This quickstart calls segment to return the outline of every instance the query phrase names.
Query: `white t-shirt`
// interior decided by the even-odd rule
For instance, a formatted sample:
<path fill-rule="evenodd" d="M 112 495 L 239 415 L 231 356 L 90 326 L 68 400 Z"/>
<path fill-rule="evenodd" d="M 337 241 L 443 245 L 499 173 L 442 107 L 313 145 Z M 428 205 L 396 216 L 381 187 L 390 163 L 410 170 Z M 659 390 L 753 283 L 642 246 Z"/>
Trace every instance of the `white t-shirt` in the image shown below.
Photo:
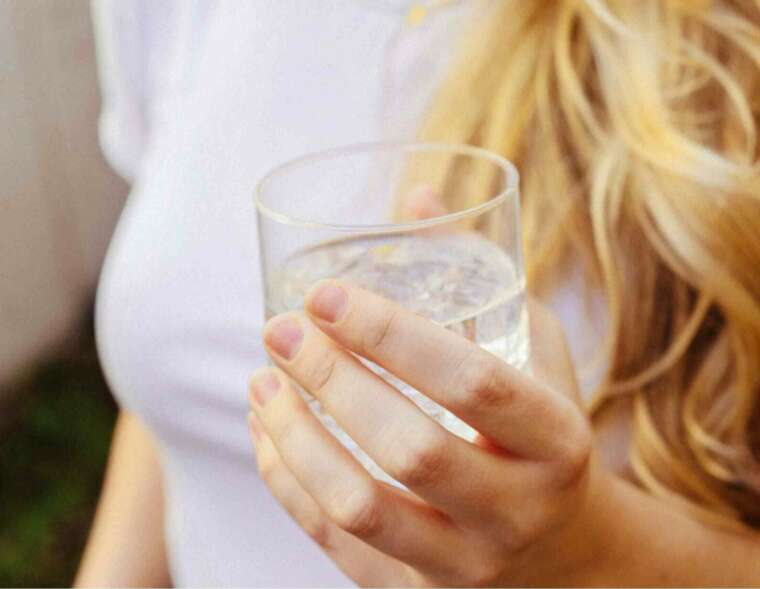
<path fill-rule="evenodd" d="M 96 326 L 100 356 L 111 387 L 122 407 L 139 415 L 156 436 L 163 465 L 166 502 L 166 537 L 172 577 L 176 585 L 257 586 L 337 586 L 351 584 L 276 503 L 258 476 L 246 424 L 248 375 L 266 361 L 260 341 L 263 316 L 252 189 L 267 168 L 304 152 L 359 141 L 410 137 L 438 76 L 468 2 L 447 4 L 416 27 L 404 27 L 404 16 L 412 0 L 262 0 L 224 3 L 207 0 L 93 0 L 104 103 L 100 129 L 103 148 L 112 165 L 134 184 L 109 250 L 98 290 Z"/>

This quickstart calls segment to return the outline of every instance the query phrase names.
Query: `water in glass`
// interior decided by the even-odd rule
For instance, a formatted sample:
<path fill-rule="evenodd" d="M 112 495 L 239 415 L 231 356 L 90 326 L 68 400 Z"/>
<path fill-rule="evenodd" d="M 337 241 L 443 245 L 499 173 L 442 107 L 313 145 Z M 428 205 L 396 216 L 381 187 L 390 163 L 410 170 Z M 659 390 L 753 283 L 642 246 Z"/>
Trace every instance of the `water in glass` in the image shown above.
<path fill-rule="evenodd" d="M 496 244 L 471 231 L 427 235 L 411 234 L 366 236 L 329 242 L 297 252 L 277 268 L 267 273 L 267 317 L 302 308 L 305 292 L 317 281 L 324 278 L 345 279 L 395 301 L 407 309 L 418 313 L 462 335 L 517 368 L 525 369 L 529 356 L 528 321 L 524 291 L 524 280 L 510 256 Z M 470 426 L 430 399 L 371 362 L 364 360 L 365 364 L 392 384 L 432 418 L 457 435 L 471 441 L 476 433 Z M 305 398 L 314 412 L 331 433 L 337 437 L 376 478 L 395 484 L 356 444 L 319 405 L 318 401 L 304 393 Z"/>

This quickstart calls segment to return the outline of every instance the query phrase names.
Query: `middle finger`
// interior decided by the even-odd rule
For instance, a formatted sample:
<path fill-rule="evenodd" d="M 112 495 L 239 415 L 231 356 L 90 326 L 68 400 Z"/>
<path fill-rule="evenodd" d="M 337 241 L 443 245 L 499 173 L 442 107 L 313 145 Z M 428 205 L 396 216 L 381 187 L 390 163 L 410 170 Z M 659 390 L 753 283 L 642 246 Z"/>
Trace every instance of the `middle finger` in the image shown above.
<path fill-rule="evenodd" d="M 497 445 L 521 457 L 531 460 L 550 460 L 566 451 L 581 429 L 585 429 L 585 420 L 572 401 L 517 370 L 475 343 L 376 294 L 348 283 L 337 281 L 325 281 L 315 286 L 307 295 L 305 305 L 311 320 L 334 341 L 383 367 L 448 409 Z"/>
<path fill-rule="evenodd" d="M 484 516 L 482 504 L 506 504 L 507 487 L 503 460 L 449 433 L 423 413 L 406 397 L 366 367 L 312 324 L 306 317 L 299 313 L 291 313 L 274 318 L 266 327 L 264 338 L 266 346 L 276 363 L 304 388 L 316 397 L 325 409 L 360 447 L 387 473 L 433 505 L 454 516 L 480 519 Z"/>

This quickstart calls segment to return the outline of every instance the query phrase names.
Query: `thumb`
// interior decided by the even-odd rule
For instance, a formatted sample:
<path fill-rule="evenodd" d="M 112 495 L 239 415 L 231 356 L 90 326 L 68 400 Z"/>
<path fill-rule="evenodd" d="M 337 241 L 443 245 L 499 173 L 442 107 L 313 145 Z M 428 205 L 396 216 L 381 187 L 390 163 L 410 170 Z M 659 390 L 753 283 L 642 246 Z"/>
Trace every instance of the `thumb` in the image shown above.
<path fill-rule="evenodd" d="M 420 184 L 409 192 L 404 200 L 404 204 L 402 210 L 404 218 L 416 221 L 437 217 L 446 214 L 447 210 L 443 203 L 439 193 L 430 184 Z"/>

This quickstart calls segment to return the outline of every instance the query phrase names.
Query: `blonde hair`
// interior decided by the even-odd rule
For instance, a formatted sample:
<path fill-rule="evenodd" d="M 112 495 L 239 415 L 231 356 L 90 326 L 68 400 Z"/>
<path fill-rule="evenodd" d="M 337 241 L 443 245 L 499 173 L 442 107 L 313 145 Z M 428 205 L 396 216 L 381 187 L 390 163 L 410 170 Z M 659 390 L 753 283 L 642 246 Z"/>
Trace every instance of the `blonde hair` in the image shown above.
<path fill-rule="evenodd" d="M 581 265 L 589 285 L 603 292 L 608 304 L 607 373 L 588 408 L 594 417 L 623 397 L 632 401 L 630 462 L 640 485 L 655 495 L 688 506 L 700 516 L 723 524 L 760 526 L 760 165 L 758 161 L 758 121 L 760 117 L 760 0 L 501 0 L 488 3 L 433 103 L 420 135 L 425 139 L 475 144 L 503 154 L 520 167 L 528 281 L 533 291 L 543 294 L 556 286 L 568 264 Z M 487 193 L 468 189 L 467 195 Z M 487 176 L 472 181 L 491 182 Z"/>

